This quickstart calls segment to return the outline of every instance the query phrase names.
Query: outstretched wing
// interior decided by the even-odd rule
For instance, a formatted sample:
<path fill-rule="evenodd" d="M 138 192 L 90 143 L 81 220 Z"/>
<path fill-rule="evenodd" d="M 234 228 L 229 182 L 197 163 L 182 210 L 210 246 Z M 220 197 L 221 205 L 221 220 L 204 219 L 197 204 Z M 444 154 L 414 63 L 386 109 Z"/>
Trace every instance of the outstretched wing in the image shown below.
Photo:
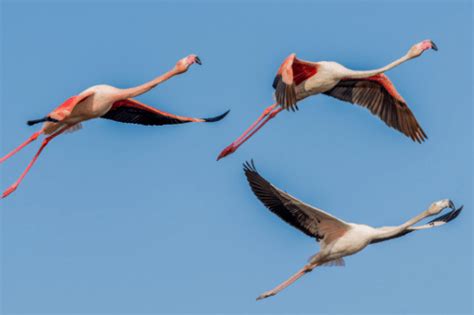
<path fill-rule="evenodd" d="M 174 115 L 157 109 L 132 99 L 126 99 L 115 102 L 110 110 L 104 115 L 101 118 L 109 119 L 121 122 L 145 125 L 156 125 L 179 124 L 193 122 L 214 122 L 223 119 L 228 113 L 228 111 L 218 116 L 209 118 L 193 118 Z"/>
<path fill-rule="evenodd" d="M 297 199 L 275 187 L 261 176 L 257 171 L 253 163 L 246 162 L 244 165 L 244 171 L 252 190 L 257 197 L 267 208 L 289 224 L 295 227 L 309 236 L 314 237 L 319 241 L 321 240 L 327 244 L 342 236 L 350 227 L 347 223 L 327 213 L 322 210 L 311 206 Z"/>
<path fill-rule="evenodd" d="M 275 94 L 276 102 L 284 108 L 286 109 L 297 110 L 296 87 L 298 85 L 317 73 L 317 65 L 309 62 L 297 59 L 295 54 L 292 54 L 288 57 L 287 57 L 279 69 L 273 83 L 273 87 L 275 90 Z"/>
<path fill-rule="evenodd" d="M 372 241 L 370 244 L 372 244 L 400 237 L 415 231 L 443 225 L 453 220 L 459 215 L 463 208 L 463 206 L 461 206 L 461 207 L 457 209 L 453 209 L 453 210 L 430 221 L 427 224 L 420 226 L 411 227 L 403 231 L 396 235 L 389 237 Z"/>
<path fill-rule="evenodd" d="M 423 142 L 427 137 L 425 133 L 404 100 L 397 91 L 387 76 L 381 74 L 375 76 L 363 79 L 355 79 L 342 80 L 333 88 L 323 94 L 325 94 L 351 103 L 360 105 L 370 110 L 372 114 L 376 115 L 382 119 L 387 125 L 401 132 L 415 141 L 419 143 Z"/>

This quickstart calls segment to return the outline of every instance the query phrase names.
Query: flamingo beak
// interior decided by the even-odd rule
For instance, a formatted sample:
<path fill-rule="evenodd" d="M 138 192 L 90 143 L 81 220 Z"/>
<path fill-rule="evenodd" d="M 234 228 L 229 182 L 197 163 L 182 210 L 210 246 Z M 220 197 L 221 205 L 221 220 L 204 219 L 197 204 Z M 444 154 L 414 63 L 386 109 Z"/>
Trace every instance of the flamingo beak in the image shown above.
<path fill-rule="evenodd" d="M 449 203 L 449 208 L 453 209 L 451 210 L 456 210 L 456 208 L 453 202 L 450 200 Z"/>
<path fill-rule="evenodd" d="M 200 65 L 202 65 L 202 63 L 199 57 L 197 55 L 195 58 L 195 62 Z"/>
<path fill-rule="evenodd" d="M 436 44 L 432 41 L 430 41 L 431 45 L 431 47 L 434 51 L 438 51 L 438 48 Z"/>

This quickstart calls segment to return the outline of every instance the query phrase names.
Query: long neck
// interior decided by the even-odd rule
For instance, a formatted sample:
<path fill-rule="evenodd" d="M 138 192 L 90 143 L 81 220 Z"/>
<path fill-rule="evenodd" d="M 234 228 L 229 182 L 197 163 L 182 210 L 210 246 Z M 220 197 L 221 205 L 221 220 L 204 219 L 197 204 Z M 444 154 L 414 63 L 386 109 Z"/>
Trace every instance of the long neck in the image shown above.
<path fill-rule="evenodd" d="M 173 69 L 160 76 L 159 76 L 152 80 L 148 82 L 138 86 L 131 88 L 122 90 L 121 97 L 122 98 L 130 98 L 138 96 L 146 92 L 155 87 L 159 84 L 165 81 L 178 74 L 180 73 L 175 69 L 177 68 L 173 68 Z"/>
<path fill-rule="evenodd" d="M 425 218 L 430 215 L 428 211 L 427 210 L 404 223 L 398 226 L 390 227 L 384 227 L 378 228 L 376 229 L 376 233 L 373 238 L 375 240 L 384 239 L 392 237 L 397 235 L 403 232 L 408 229 L 413 225 L 417 223 Z"/>
<path fill-rule="evenodd" d="M 363 71 L 358 71 L 350 70 L 348 74 L 344 77 L 346 78 L 351 79 L 361 79 L 377 75 L 385 72 L 413 58 L 407 54 L 402 57 L 385 66 L 384 67 L 373 70 Z"/>

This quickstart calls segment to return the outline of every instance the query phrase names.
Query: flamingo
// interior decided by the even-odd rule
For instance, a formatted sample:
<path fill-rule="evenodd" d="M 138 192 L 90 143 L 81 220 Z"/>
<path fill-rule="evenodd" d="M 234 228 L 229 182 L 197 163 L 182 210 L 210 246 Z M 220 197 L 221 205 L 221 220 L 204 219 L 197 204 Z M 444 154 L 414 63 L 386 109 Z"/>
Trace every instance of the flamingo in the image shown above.
<path fill-rule="evenodd" d="M 2 198 L 6 197 L 16 190 L 18 186 L 35 162 L 43 150 L 52 139 L 67 131 L 74 131 L 81 128 L 81 122 L 95 118 L 103 118 L 120 122 L 147 125 L 156 125 L 179 124 L 191 122 L 214 122 L 223 119 L 229 111 L 215 117 L 207 118 L 193 118 L 174 115 L 154 108 L 138 101 L 133 98 L 145 93 L 174 76 L 186 72 L 193 63 L 202 64 L 198 56 L 193 54 L 179 60 L 171 70 L 160 76 L 148 82 L 138 86 L 126 89 L 121 89 L 108 85 L 98 85 L 90 87 L 77 95 L 71 97 L 46 116 L 42 118 L 28 121 L 29 126 L 44 122 L 43 127 L 38 131 L 34 133 L 23 143 L 0 160 L 0 164 L 42 135 L 46 136 L 36 154 L 19 178 L 3 192 Z"/>
<path fill-rule="evenodd" d="M 398 226 L 389 226 L 376 228 L 366 225 L 346 222 L 320 209 L 305 203 L 292 196 L 273 185 L 261 176 L 257 171 L 253 162 L 244 162 L 244 171 L 251 188 L 259 200 L 272 212 L 291 225 L 307 235 L 316 239 L 320 244 L 320 251 L 311 257 L 306 265 L 291 277 L 273 289 L 262 294 L 256 300 L 260 300 L 275 295 L 290 285 L 298 279 L 318 266 L 345 266 L 344 257 L 357 253 L 368 245 L 400 237 L 415 231 L 436 227 L 444 224 L 456 218 L 462 210 L 462 206 L 457 209 L 451 200 L 445 199 L 432 203 L 429 208 L 417 216 Z M 436 218 L 424 225 L 418 226 L 413 226 L 426 217 L 436 215 L 448 207 L 453 210 Z"/>
<path fill-rule="evenodd" d="M 357 71 L 351 70 L 338 63 L 325 61 L 314 62 L 298 59 L 294 53 L 288 56 L 281 65 L 273 82 L 276 102 L 265 109 L 261 116 L 238 138 L 221 152 L 217 159 L 218 160 L 236 151 L 238 147 L 245 142 L 269 121 L 284 109 L 294 111 L 298 109 L 297 102 L 310 96 L 322 93 L 329 96 L 367 108 L 373 114 L 378 116 L 390 127 L 394 128 L 419 143 L 423 142 L 427 137 L 403 98 L 397 91 L 392 83 L 384 73 L 389 70 L 409 60 L 419 56 L 427 49 L 439 50 L 432 40 L 425 40 L 412 46 L 404 56 L 381 68 L 367 71 Z"/>

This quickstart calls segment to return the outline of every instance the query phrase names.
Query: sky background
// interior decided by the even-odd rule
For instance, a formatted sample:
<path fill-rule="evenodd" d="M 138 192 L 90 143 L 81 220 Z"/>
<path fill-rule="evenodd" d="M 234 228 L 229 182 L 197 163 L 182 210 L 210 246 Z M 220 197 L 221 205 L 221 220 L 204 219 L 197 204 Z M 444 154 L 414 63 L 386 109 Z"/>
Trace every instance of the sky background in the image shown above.
<path fill-rule="evenodd" d="M 39 127 L 27 127 L 24 121 L 44 116 L 66 99 L 93 85 L 105 83 L 120 87 L 136 86 L 169 70 L 178 59 L 196 52 L 204 63 L 139 97 L 139 101 L 176 114 L 207 118 L 231 108 L 231 113 L 219 123 L 155 127 L 128 125 L 106 120 L 86 121 L 83 130 L 54 139 L 16 192 L 1 202 L 1 310 L 5 313 L 83 314 L 120 313 L 427 313 L 471 313 L 473 288 L 472 193 L 473 159 L 472 112 L 472 5 L 470 1 L 420 2 L 233 2 L 85 2 L 2 1 L 1 153 L 6 154 Z M 430 37 L 440 47 L 387 73 L 406 100 L 429 137 L 425 144 L 416 144 L 362 109 L 323 95 L 303 100 L 297 113 L 282 113 L 233 155 L 216 163 L 215 157 L 272 103 L 272 80 L 282 60 L 292 52 L 307 60 L 334 60 L 354 69 L 372 69 L 386 64 L 403 55 L 413 44 Z M 441 198 L 449 198 L 466 208 L 459 218 L 447 225 L 367 248 L 357 255 L 346 258 L 346 267 L 318 268 L 272 299 L 256 302 L 256 296 L 280 283 L 306 263 L 307 258 L 318 251 L 318 244 L 271 213 L 251 193 L 240 165 L 252 157 L 262 175 L 284 190 L 347 221 L 379 226 L 401 224 Z M 1 166 L 1 188 L 9 186 L 20 174 L 39 146 L 38 141 Z"/>

